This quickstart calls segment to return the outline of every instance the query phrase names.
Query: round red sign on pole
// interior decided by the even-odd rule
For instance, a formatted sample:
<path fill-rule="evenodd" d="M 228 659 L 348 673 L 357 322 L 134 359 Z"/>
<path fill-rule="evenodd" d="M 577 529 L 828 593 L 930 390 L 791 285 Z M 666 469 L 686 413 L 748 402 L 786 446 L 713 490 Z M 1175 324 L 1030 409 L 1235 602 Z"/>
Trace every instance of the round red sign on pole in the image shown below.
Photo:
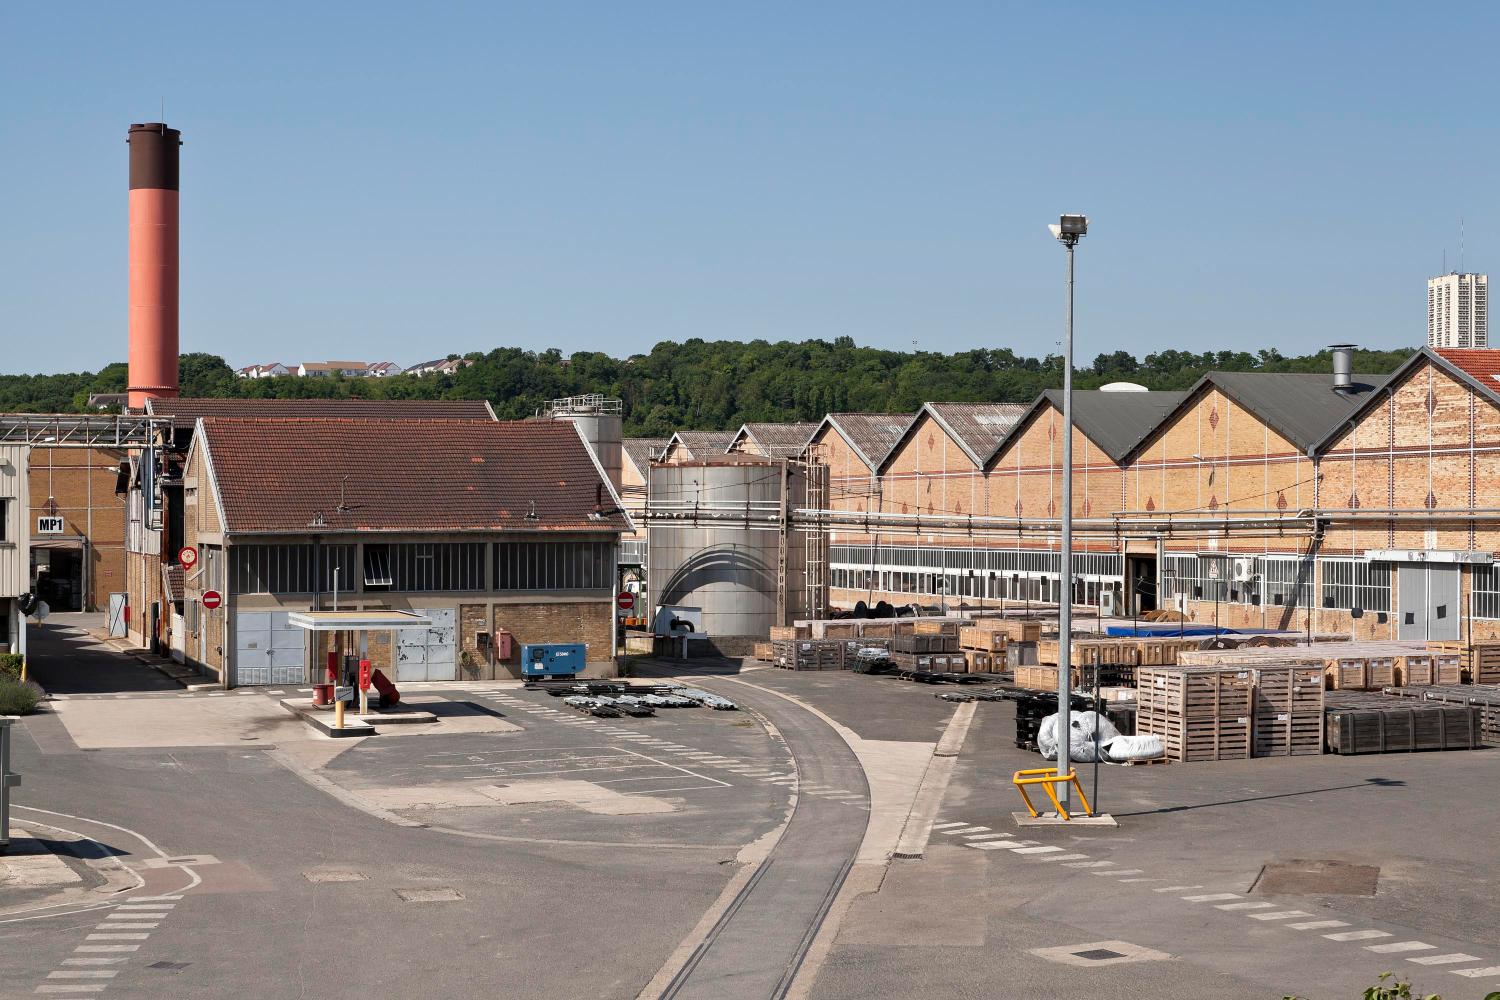
<path fill-rule="evenodd" d="M 620 592 L 616 598 L 617 609 L 623 612 L 627 612 L 633 609 L 635 604 L 635 595 L 629 592 Z"/>
<path fill-rule="evenodd" d="M 219 608 L 222 603 L 222 596 L 218 591 L 210 590 L 203 593 L 201 600 L 202 605 L 207 609 L 211 610 Z"/>
<path fill-rule="evenodd" d="M 193 547 L 183 547 L 179 552 L 179 564 L 186 568 L 191 568 L 196 564 L 198 557 L 197 550 Z"/>

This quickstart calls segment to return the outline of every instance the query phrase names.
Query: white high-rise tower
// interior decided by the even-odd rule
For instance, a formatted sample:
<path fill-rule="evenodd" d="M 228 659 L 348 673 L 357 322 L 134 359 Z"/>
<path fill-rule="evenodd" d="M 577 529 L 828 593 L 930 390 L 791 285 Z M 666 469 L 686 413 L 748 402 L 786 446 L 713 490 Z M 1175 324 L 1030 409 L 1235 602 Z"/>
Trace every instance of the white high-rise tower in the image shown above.
<path fill-rule="evenodd" d="M 1428 345 L 1437 348 L 1487 348 L 1487 275 L 1455 272 L 1428 279 Z"/>

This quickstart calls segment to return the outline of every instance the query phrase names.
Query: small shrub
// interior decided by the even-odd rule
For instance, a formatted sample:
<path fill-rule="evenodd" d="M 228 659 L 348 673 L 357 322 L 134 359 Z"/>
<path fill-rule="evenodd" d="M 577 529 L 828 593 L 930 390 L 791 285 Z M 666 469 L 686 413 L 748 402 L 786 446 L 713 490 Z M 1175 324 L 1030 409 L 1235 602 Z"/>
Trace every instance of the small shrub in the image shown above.
<path fill-rule="evenodd" d="M 19 679 L 24 658 L 20 653 L 2 653 L 0 657 L 0 677 Z"/>
<path fill-rule="evenodd" d="M 34 711 L 40 700 L 41 689 L 30 683 L 23 684 L 18 681 L 0 678 L 0 715 L 25 715 Z"/>

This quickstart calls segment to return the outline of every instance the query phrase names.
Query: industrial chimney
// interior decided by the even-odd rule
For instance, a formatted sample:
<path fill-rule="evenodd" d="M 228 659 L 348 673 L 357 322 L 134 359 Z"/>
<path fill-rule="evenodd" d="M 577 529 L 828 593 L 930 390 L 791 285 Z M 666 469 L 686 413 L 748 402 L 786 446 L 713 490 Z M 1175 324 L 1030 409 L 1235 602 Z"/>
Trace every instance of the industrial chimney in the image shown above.
<path fill-rule="evenodd" d="M 142 410 L 149 398 L 176 397 L 179 392 L 178 350 L 179 184 L 179 161 L 180 131 L 161 123 L 136 123 L 129 127 L 129 312 L 128 407 Z"/>
<path fill-rule="evenodd" d="M 1330 346 L 1332 357 L 1333 379 L 1333 387 L 1337 392 L 1345 393 L 1353 391 L 1352 360 L 1352 355 L 1355 345 L 1349 344 L 1336 344 Z"/>

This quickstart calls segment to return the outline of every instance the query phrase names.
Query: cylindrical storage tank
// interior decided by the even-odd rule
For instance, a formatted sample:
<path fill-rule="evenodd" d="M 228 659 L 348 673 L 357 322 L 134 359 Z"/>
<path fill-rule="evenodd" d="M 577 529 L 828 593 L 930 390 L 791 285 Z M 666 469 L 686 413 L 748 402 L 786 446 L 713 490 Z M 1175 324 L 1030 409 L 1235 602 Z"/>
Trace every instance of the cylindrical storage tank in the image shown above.
<path fill-rule="evenodd" d="M 617 493 L 621 490 L 623 461 L 622 440 L 622 417 L 619 413 L 582 411 L 558 413 L 559 418 L 573 422 L 596 457 Z"/>
<path fill-rule="evenodd" d="M 777 617 L 777 571 L 779 535 L 773 518 L 781 496 L 781 463 L 737 457 L 676 465 L 653 465 L 649 473 L 647 585 L 653 606 L 700 607 L 704 632 L 720 651 L 732 655 L 749 642 L 765 640 Z M 807 535 L 794 529 L 787 535 L 787 622 L 807 615 Z M 806 506 L 806 474 L 803 467 L 788 463 L 789 508 Z"/>

